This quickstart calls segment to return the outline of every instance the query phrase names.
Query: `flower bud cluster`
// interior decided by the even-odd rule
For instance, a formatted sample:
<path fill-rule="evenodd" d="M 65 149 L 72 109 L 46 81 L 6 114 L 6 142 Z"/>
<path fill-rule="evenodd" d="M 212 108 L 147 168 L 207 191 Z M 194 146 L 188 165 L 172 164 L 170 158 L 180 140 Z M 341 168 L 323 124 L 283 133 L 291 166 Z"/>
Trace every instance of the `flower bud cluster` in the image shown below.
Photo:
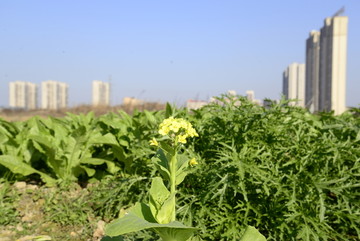
<path fill-rule="evenodd" d="M 181 118 L 177 118 L 169 117 L 162 122 L 159 127 L 159 133 L 164 136 L 167 135 L 171 137 L 175 137 L 175 141 L 182 143 L 186 143 L 186 138 L 198 136 L 196 130 L 192 127 L 191 123 Z"/>

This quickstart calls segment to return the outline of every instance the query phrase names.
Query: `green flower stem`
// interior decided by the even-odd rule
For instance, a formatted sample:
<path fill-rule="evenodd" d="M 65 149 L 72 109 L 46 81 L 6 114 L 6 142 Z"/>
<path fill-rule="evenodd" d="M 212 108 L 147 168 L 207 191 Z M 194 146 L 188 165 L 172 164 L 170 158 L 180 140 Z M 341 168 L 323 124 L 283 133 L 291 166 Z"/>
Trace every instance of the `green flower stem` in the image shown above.
<path fill-rule="evenodd" d="M 176 196 L 175 198 L 176 192 L 176 174 L 177 156 L 177 152 L 176 150 L 170 161 L 170 195 L 174 195 L 173 202 L 173 210 L 172 214 L 171 221 L 175 221 L 176 217 L 175 209 L 176 205 Z"/>

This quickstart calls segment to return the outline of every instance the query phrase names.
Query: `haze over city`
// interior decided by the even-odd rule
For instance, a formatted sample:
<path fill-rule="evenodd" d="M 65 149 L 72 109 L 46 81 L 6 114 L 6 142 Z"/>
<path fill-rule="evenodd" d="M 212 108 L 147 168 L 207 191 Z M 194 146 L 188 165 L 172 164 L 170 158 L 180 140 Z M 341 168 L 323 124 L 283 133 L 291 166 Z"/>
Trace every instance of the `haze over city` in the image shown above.
<path fill-rule="evenodd" d="M 257 99 L 270 98 L 279 100 L 282 89 L 282 73 L 287 66 L 294 62 L 305 63 L 305 42 L 311 30 L 321 28 L 325 18 L 333 15 L 340 7 L 345 7 L 344 15 L 348 16 L 347 79 L 347 106 L 359 106 L 360 70 L 359 66 L 360 46 L 360 1 L 312 1 L 308 0 L 299 2 L 280 1 L 178 1 L 31 1 L 3 0 L 0 4 L 0 35 L 2 42 L 0 46 L 0 106 L 8 107 L 9 102 L 8 98 L 9 82 L 20 80 L 39 84 L 47 80 L 55 80 L 67 83 L 69 87 L 69 105 L 91 104 L 91 84 L 93 80 L 111 81 L 111 105 L 120 104 L 123 97 L 129 96 L 150 101 L 171 102 L 182 104 L 188 99 L 208 100 L 212 96 L 234 90 L 241 95 L 245 95 L 246 90 L 254 90 Z"/>

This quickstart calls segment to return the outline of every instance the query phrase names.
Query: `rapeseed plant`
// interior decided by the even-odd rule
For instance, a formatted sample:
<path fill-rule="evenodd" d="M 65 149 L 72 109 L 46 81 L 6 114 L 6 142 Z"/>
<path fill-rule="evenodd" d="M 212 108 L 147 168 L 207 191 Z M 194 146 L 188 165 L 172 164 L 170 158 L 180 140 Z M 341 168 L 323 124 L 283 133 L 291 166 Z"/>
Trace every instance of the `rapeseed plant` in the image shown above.
<path fill-rule="evenodd" d="M 196 131 L 192 126 L 191 123 L 181 118 L 170 117 L 164 120 L 159 126 L 158 133 L 168 138 L 158 140 L 154 138 L 148 142 L 150 145 L 158 147 L 158 151 L 152 159 L 162 177 L 157 177 L 153 178 L 149 194 L 149 204 L 138 203 L 119 219 L 108 225 L 106 229 L 106 234 L 110 236 L 117 236 L 131 232 L 147 229 L 151 229 L 157 233 L 164 241 L 184 241 L 189 239 L 198 228 L 188 227 L 176 220 L 176 186 L 180 184 L 188 173 L 189 166 L 193 166 L 199 163 L 193 158 L 189 159 L 186 153 L 181 151 L 188 138 L 199 136 Z M 164 180 L 168 184 L 165 186 Z"/>
<path fill-rule="evenodd" d="M 196 130 L 192 127 L 191 123 L 181 118 L 177 118 L 169 117 L 162 122 L 159 127 L 159 134 L 163 135 L 164 136 L 168 136 L 174 140 L 175 145 L 180 142 L 181 143 L 185 144 L 186 142 L 186 138 L 191 137 L 198 137 Z"/>

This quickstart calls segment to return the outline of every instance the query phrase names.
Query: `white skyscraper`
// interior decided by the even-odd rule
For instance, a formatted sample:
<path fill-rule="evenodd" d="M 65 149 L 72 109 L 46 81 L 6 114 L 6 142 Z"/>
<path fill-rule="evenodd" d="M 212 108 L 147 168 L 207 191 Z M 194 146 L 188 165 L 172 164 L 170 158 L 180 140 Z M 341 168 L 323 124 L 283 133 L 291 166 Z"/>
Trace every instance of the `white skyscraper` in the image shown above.
<path fill-rule="evenodd" d="M 41 95 L 42 103 L 41 102 L 43 110 L 44 109 L 57 110 L 62 108 L 66 108 L 68 103 L 68 86 L 66 83 L 50 80 L 42 82 L 41 86 L 41 90 L 42 96 Z"/>
<path fill-rule="evenodd" d="M 326 18 L 320 32 L 320 54 L 319 77 L 319 111 L 329 111 L 333 110 L 335 114 L 342 114 L 346 109 L 346 75 L 347 41 L 347 33 L 348 17 L 344 16 L 337 16 Z"/>
<path fill-rule="evenodd" d="M 92 83 L 92 102 L 93 106 L 109 106 L 110 104 L 110 83 L 96 80 L 95 79 Z"/>
<path fill-rule="evenodd" d="M 283 94 L 285 95 L 286 99 L 296 99 L 296 101 L 291 103 L 291 105 L 295 105 L 303 107 L 305 107 L 305 64 L 291 63 L 286 69 L 283 73 Z"/>
<path fill-rule="evenodd" d="M 22 108 L 28 110 L 32 110 L 37 108 L 37 85 L 33 83 L 29 82 L 20 81 L 16 81 L 14 82 L 10 82 L 9 85 L 9 106 L 13 108 Z"/>
<path fill-rule="evenodd" d="M 312 112 L 317 111 L 319 108 L 318 103 L 319 105 L 319 75 L 320 53 L 320 31 L 311 31 L 309 37 L 306 41 L 306 72 L 305 77 L 306 81 L 305 88 L 305 106 Z"/>

